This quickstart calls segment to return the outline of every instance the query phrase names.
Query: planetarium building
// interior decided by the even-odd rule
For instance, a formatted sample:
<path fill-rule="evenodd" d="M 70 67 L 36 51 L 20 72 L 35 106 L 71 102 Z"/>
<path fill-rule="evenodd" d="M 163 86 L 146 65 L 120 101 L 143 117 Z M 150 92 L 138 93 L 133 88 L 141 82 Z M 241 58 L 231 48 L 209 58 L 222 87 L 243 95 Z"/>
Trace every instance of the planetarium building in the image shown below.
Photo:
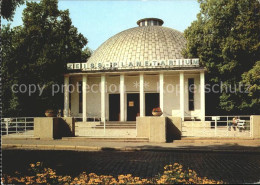
<path fill-rule="evenodd" d="M 83 123 L 93 120 L 99 120 L 100 122 L 113 121 L 122 122 L 135 121 L 139 117 L 147 117 L 152 116 L 152 110 L 159 107 L 162 113 L 161 117 L 179 117 L 183 120 L 194 119 L 204 121 L 205 115 L 204 68 L 200 66 L 199 60 L 195 58 L 183 58 L 182 51 L 186 43 L 183 33 L 168 27 L 164 27 L 162 19 L 152 18 L 146 18 L 137 21 L 137 27 L 131 28 L 114 35 L 102 44 L 85 63 L 67 63 L 67 72 L 64 77 L 65 86 L 64 99 L 64 112 L 65 116 L 81 117 Z"/>

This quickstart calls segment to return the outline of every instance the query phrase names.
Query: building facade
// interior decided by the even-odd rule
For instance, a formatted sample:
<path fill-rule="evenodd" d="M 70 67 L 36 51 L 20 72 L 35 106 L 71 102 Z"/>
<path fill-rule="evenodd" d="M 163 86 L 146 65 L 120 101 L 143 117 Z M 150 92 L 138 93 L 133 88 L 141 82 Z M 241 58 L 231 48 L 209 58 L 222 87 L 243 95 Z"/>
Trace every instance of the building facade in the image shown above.
<path fill-rule="evenodd" d="M 151 116 L 153 108 L 160 107 L 164 116 L 172 116 L 181 117 L 182 120 L 189 119 L 198 119 L 203 121 L 205 118 L 205 100 L 204 79 L 205 69 L 199 65 L 199 59 L 187 59 L 182 56 L 182 51 L 185 46 L 186 42 L 182 33 L 176 30 L 162 26 L 164 21 L 154 18 L 141 19 L 137 22 L 138 26 L 121 32 L 113 36 L 102 44 L 85 63 L 67 63 L 68 72 L 64 77 L 65 90 L 64 95 L 64 112 L 65 116 L 82 117 L 83 122 L 90 121 L 94 119 L 98 119 L 102 122 L 107 121 L 135 121 L 137 117 Z"/>

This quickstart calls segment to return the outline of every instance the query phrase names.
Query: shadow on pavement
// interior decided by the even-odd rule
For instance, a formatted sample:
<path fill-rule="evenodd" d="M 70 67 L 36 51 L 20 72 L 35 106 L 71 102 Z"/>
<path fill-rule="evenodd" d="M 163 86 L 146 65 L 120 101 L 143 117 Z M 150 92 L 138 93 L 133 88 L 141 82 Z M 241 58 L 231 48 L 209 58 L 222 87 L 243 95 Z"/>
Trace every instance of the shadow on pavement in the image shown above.
<path fill-rule="evenodd" d="M 159 151 L 190 151 L 209 152 L 226 152 L 224 153 L 230 152 L 239 153 L 237 152 L 248 153 L 256 153 L 260 154 L 260 146 L 250 146 L 240 145 L 236 143 L 228 143 L 224 144 L 207 144 L 209 145 L 204 144 L 200 146 L 196 145 L 188 144 L 182 145 L 180 144 L 176 146 L 172 147 L 169 145 L 168 147 L 166 146 L 151 145 L 131 146 L 127 146 L 125 147 L 131 149 L 136 150 L 144 150 L 150 151 L 154 150 Z"/>

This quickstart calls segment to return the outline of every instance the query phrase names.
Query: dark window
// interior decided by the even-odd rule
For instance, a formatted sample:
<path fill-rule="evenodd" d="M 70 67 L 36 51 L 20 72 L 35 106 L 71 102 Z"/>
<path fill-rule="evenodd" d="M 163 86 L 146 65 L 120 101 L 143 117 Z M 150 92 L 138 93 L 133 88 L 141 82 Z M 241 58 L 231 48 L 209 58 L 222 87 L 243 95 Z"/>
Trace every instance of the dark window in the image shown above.
<path fill-rule="evenodd" d="M 151 26 L 151 21 L 146 21 L 148 22 L 148 26 Z"/>
<path fill-rule="evenodd" d="M 141 23 L 143 27 L 144 25 L 145 27 L 145 21 L 144 21 Z"/>
<path fill-rule="evenodd" d="M 160 106 L 159 95 L 159 93 L 145 93 L 145 116 L 153 116 L 152 113 L 153 108 L 156 108 Z"/>
<path fill-rule="evenodd" d="M 79 101 L 79 113 L 82 113 L 82 81 L 81 81 L 79 82 L 78 83 L 78 87 Z"/>
<path fill-rule="evenodd" d="M 189 78 L 188 81 L 188 89 L 189 95 L 188 93 L 189 97 L 189 108 L 190 112 L 192 110 L 194 110 L 194 78 Z"/>

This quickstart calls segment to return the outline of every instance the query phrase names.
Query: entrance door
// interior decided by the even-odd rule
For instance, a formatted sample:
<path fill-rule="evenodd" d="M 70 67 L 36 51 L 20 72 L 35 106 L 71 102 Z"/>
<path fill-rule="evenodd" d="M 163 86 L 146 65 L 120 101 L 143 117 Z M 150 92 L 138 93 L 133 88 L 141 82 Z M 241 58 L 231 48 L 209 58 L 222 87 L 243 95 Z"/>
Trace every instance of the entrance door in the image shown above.
<path fill-rule="evenodd" d="M 145 96 L 145 115 L 148 116 L 152 116 L 152 109 L 158 107 L 159 107 L 159 93 L 146 93 Z"/>
<path fill-rule="evenodd" d="M 120 94 L 109 94 L 109 120 L 112 121 L 120 121 Z"/>
<path fill-rule="evenodd" d="M 127 121 L 136 121 L 136 117 L 139 116 L 140 112 L 139 99 L 139 93 L 130 93 L 128 94 L 127 95 Z"/>

